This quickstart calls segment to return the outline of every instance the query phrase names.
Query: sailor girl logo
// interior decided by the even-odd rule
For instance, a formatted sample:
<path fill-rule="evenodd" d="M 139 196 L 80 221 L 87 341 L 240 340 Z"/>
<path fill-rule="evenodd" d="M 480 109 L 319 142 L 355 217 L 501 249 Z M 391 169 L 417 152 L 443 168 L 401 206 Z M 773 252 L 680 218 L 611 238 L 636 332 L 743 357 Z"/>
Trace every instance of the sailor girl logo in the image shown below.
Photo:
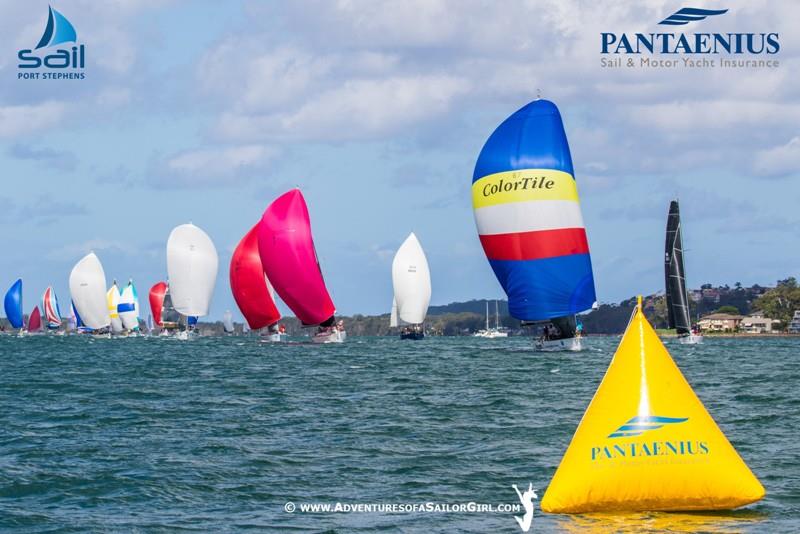
<path fill-rule="evenodd" d="M 85 72 L 76 72 L 85 68 L 85 45 L 77 43 L 77 33 L 71 22 L 61 13 L 50 6 L 46 25 L 42 36 L 34 49 L 23 49 L 18 51 L 19 65 L 18 79 L 85 79 Z M 71 46 L 63 46 L 67 43 L 75 43 Z"/>

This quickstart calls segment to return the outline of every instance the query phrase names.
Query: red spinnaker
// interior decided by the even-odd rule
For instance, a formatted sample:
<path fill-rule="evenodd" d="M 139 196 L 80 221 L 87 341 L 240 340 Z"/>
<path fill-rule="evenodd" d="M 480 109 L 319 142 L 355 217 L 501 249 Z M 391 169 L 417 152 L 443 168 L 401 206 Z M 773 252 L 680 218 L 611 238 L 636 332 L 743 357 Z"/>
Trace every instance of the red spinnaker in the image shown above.
<path fill-rule="evenodd" d="M 149 292 L 149 302 L 154 323 L 160 327 L 162 326 L 161 316 L 163 307 L 163 303 L 167 289 L 167 285 L 164 281 L 156 283 L 154 286 L 152 286 Z"/>
<path fill-rule="evenodd" d="M 250 329 L 259 329 L 274 324 L 280 320 L 281 316 L 270 293 L 266 280 L 259 251 L 258 238 L 258 223 L 241 239 L 233 254 L 230 266 L 230 285 L 237 305 L 247 321 Z"/>
<path fill-rule="evenodd" d="M 41 314 L 38 306 L 36 306 L 30 314 L 28 322 L 28 332 L 37 332 L 42 329 L 42 325 Z"/>

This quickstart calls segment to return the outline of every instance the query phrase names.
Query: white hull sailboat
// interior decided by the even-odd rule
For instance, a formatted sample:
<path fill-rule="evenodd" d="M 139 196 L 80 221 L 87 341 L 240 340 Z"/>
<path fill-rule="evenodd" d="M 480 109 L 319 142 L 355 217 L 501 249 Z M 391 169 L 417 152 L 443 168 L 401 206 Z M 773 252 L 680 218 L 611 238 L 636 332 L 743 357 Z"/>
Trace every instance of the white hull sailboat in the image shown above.
<path fill-rule="evenodd" d="M 311 339 L 313 343 L 322 344 L 337 343 L 341 343 L 345 342 L 347 336 L 346 331 L 337 329 L 339 327 L 334 327 L 328 331 L 319 331 L 314 334 Z"/>
<path fill-rule="evenodd" d="M 544 352 L 562 352 L 567 351 L 578 352 L 584 349 L 582 338 L 578 336 L 572 338 L 549 340 L 537 339 L 534 344 L 536 350 Z"/>
<path fill-rule="evenodd" d="M 691 333 L 687 335 L 682 336 L 678 336 L 678 343 L 688 345 L 703 344 L 703 336 L 698 334 Z"/>
<path fill-rule="evenodd" d="M 494 328 L 489 328 L 489 310 L 488 299 L 486 302 L 486 325 L 485 329 L 477 331 L 474 335 L 474 337 L 493 339 L 498 338 L 508 338 L 508 332 L 500 329 L 499 324 L 499 308 L 496 300 L 496 323 Z"/>

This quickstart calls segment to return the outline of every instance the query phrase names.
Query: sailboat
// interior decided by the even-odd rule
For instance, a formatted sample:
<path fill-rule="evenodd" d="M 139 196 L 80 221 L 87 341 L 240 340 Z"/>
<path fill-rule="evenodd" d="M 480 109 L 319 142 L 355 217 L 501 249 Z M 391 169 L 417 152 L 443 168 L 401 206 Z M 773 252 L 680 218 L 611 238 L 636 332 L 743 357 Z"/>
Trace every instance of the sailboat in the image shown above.
<path fill-rule="evenodd" d="M 258 245 L 258 223 L 241 239 L 234 252 L 231 261 L 229 271 L 230 286 L 235 300 L 249 327 L 255 330 L 267 328 L 262 338 L 269 341 L 282 341 L 282 335 L 278 323 L 281 317 L 274 300 L 273 290 L 264 272 Z"/>
<path fill-rule="evenodd" d="M 233 334 L 234 332 L 233 316 L 230 310 L 226 310 L 226 311 L 223 315 L 223 325 L 224 333 L 229 334 Z"/>
<path fill-rule="evenodd" d="M 537 99 L 512 114 L 493 132 L 481 150 L 473 173 L 472 194 L 475 220 L 481 242 L 490 264 L 508 297 L 509 313 L 525 325 L 537 327 L 542 333 L 535 343 L 536 350 L 582 350 L 582 342 L 576 327 L 575 314 L 591 308 L 596 299 L 587 238 L 580 208 L 572 161 L 561 117 L 556 105 L 547 100 Z"/>
<path fill-rule="evenodd" d="M 22 302 L 22 278 L 15 281 L 5 294 L 4 301 L 4 308 L 6 317 L 13 328 L 20 330 L 19 334 L 22 335 L 22 330 L 24 326 L 24 322 Z"/>
<path fill-rule="evenodd" d="M 412 232 L 401 245 L 393 259 L 392 268 L 392 278 L 394 295 L 390 327 L 404 326 L 400 335 L 401 339 L 412 339 L 417 340 L 425 338 L 423 324 L 431 297 L 431 282 L 429 268 L 425 254 L 415 234 Z"/>
<path fill-rule="evenodd" d="M 52 287 L 49 286 L 45 291 L 42 298 L 42 308 L 45 314 L 46 325 L 49 330 L 58 330 L 62 324 L 58 302 L 55 292 Z"/>
<path fill-rule="evenodd" d="M 119 302 L 117 307 L 117 311 L 123 327 L 127 331 L 128 335 L 136 335 L 139 331 L 139 307 L 138 294 L 131 278 L 126 286 L 123 290 L 119 298 Z"/>
<path fill-rule="evenodd" d="M 171 303 L 175 310 L 185 318 L 186 329 L 178 333 L 177 337 L 183 339 L 190 337 L 194 332 L 197 318 L 207 315 L 216 282 L 219 261 L 216 249 L 211 239 L 202 229 L 190 223 L 178 226 L 172 230 L 167 242 L 167 265 Z"/>
<path fill-rule="evenodd" d="M 94 253 L 89 253 L 74 266 L 70 274 L 69 281 L 70 292 L 79 322 L 93 331 L 97 331 L 109 327 L 111 322 L 108 306 L 105 274 L 101 262 Z"/>
<path fill-rule="evenodd" d="M 42 322 L 41 313 L 38 306 L 35 306 L 29 315 L 28 321 L 27 332 L 29 334 L 37 334 L 41 333 L 42 327 Z"/>
<path fill-rule="evenodd" d="M 692 330 L 688 293 L 686 288 L 684 263 L 683 259 L 682 236 L 679 207 L 678 200 L 673 200 L 670 204 L 666 232 L 665 255 L 665 277 L 668 323 L 670 329 L 675 329 L 680 343 L 687 344 L 695 344 L 702 343 L 704 337 Z"/>
<path fill-rule="evenodd" d="M 70 330 L 75 330 L 78 334 L 90 332 L 91 328 L 87 327 L 83 322 L 80 317 L 75 307 L 75 302 L 71 300 Z"/>
<path fill-rule="evenodd" d="M 507 338 L 509 333 L 505 330 L 502 330 L 499 325 L 499 305 L 497 299 L 495 302 L 496 313 L 495 314 L 495 326 L 492 328 L 489 327 L 489 304 L 487 299 L 486 304 L 486 324 L 485 329 L 477 331 L 474 335 L 475 337 L 488 338 Z"/>
<path fill-rule="evenodd" d="M 114 280 L 111 287 L 107 291 L 106 296 L 112 334 L 121 334 L 123 331 L 123 325 L 118 312 L 118 307 L 120 299 L 120 292 L 116 280 Z"/>
<path fill-rule="evenodd" d="M 324 281 L 314 246 L 308 210 L 305 200 L 299 189 L 294 189 L 277 198 L 265 210 L 258 228 L 259 252 L 264 271 L 278 294 L 305 326 L 319 326 L 311 341 L 316 343 L 342 343 L 346 338 L 343 322 L 335 319 L 335 308 Z"/>

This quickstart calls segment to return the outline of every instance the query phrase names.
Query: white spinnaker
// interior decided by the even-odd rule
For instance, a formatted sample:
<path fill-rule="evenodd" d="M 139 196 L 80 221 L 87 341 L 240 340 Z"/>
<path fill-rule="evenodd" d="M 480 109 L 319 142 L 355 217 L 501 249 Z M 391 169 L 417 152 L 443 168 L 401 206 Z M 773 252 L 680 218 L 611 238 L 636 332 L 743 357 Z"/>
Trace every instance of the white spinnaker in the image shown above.
<path fill-rule="evenodd" d="M 232 314 L 230 310 L 226 310 L 223 316 L 223 325 L 225 332 L 231 333 L 234 332 L 233 318 Z"/>
<path fill-rule="evenodd" d="M 210 238 L 203 230 L 191 224 L 184 224 L 173 229 L 167 243 L 167 267 L 169 279 L 169 289 L 173 305 L 176 311 L 185 316 L 203 316 L 207 315 L 216 281 L 219 260 L 216 249 Z"/>
<path fill-rule="evenodd" d="M 92 329 L 99 329 L 110 326 L 110 318 L 107 307 L 105 274 L 101 263 L 95 253 L 90 253 L 79 261 L 72 269 L 69 279 L 70 294 L 78 314 L 81 318 L 83 324 Z"/>
<path fill-rule="evenodd" d="M 429 268 L 425 254 L 415 234 L 412 232 L 397 251 L 392 264 L 392 276 L 395 300 L 397 307 L 397 315 L 400 321 L 411 324 L 420 324 L 424 322 L 431 296 L 431 284 Z"/>
<path fill-rule="evenodd" d="M 390 322 L 390 327 L 395 327 L 399 326 L 397 311 L 397 305 L 396 300 L 393 296 L 392 309 L 391 308 Z"/>
<path fill-rule="evenodd" d="M 138 304 L 133 283 L 129 282 L 122 292 L 119 301 L 118 309 L 120 319 L 124 328 L 130 330 L 136 329 L 139 325 L 138 308 Z"/>

